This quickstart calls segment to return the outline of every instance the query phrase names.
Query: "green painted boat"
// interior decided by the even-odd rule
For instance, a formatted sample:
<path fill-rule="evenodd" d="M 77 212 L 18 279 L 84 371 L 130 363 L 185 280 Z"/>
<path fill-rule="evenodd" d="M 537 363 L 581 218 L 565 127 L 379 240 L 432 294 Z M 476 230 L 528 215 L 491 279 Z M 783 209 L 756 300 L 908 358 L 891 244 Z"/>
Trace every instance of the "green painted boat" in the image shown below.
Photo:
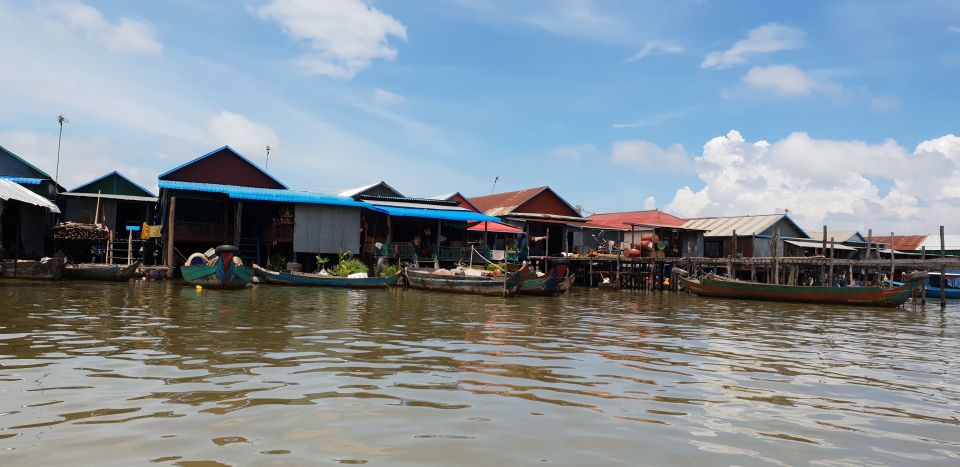
<path fill-rule="evenodd" d="M 887 307 L 896 307 L 901 305 L 913 296 L 922 286 L 927 276 L 926 272 L 916 272 L 909 275 L 903 285 L 889 288 L 873 287 L 844 287 L 798 286 L 759 283 L 736 280 L 710 274 L 698 279 L 685 278 L 681 269 L 678 278 L 682 286 L 693 294 L 709 297 L 790 302 Z"/>
<path fill-rule="evenodd" d="M 78 280 L 91 280 L 121 282 L 125 282 L 131 279 L 133 275 L 141 264 L 139 261 L 129 265 L 89 264 L 67 264 L 64 273 L 65 279 Z"/>
<path fill-rule="evenodd" d="M 254 266 L 254 270 L 257 277 L 263 283 L 274 285 L 306 286 L 323 287 L 366 288 L 384 288 L 396 284 L 399 274 L 383 277 L 354 278 L 292 272 L 281 272 L 273 271 Z"/>
<path fill-rule="evenodd" d="M 568 278 L 566 277 L 567 269 L 565 265 L 560 264 L 551 268 L 544 276 L 529 278 L 523 282 L 518 292 L 520 295 L 535 295 L 544 296 L 557 295 L 566 292 L 571 287 L 567 282 Z"/>
<path fill-rule="evenodd" d="M 247 286 L 251 281 L 254 274 L 254 270 L 248 267 L 241 265 L 234 265 L 230 270 L 225 272 L 219 266 L 220 262 L 212 264 L 193 265 L 181 266 L 180 270 L 184 280 L 190 284 L 195 285 L 199 285 L 206 288 L 227 289 L 241 289 Z"/>
<path fill-rule="evenodd" d="M 429 268 L 408 268 L 403 271 L 408 287 L 422 290 L 500 296 L 514 296 L 527 277 L 528 267 L 525 263 L 519 270 L 505 277 L 442 275 Z"/>

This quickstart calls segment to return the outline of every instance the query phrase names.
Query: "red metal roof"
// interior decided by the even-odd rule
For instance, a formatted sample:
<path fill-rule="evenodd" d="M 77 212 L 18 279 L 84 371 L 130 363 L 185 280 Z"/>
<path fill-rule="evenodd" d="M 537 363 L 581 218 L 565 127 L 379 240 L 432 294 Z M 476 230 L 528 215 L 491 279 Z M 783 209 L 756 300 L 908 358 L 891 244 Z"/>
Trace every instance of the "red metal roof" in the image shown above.
<path fill-rule="evenodd" d="M 874 236 L 867 240 L 872 242 L 886 244 L 888 248 L 899 251 L 915 251 L 919 249 L 921 244 L 928 237 L 925 235 L 905 235 L 901 236 Z"/>
<path fill-rule="evenodd" d="M 645 211 L 639 211 L 595 214 L 588 217 L 589 222 L 596 224 L 614 228 L 630 228 L 629 224 L 639 224 L 678 227 L 684 224 L 686 220 L 659 210 L 649 210 Z"/>
<path fill-rule="evenodd" d="M 542 193 L 547 192 L 553 197 L 540 198 L 541 201 L 547 200 L 547 204 L 557 209 L 546 209 L 553 211 L 559 210 L 568 211 L 565 215 L 580 216 L 574 207 L 547 186 L 539 187 L 469 198 L 469 202 L 488 215 L 502 216 L 510 214 Z M 548 212 L 542 210 L 527 210 L 523 212 L 530 212 L 548 214 L 561 214 L 557 212 Z M 534 205 L 543 203 L 530 203 Z"/>

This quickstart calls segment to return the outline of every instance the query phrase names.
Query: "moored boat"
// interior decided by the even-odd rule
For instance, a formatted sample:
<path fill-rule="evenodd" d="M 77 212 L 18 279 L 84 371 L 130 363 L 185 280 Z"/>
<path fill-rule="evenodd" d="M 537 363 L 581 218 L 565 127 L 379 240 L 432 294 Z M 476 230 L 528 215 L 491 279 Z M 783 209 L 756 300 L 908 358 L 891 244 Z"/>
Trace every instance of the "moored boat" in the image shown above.
<path fill-rule="evenodd" d="M 528 267 L 525 263 L 519 270 L 504 277 L 478 276 L 466 275 L 438 274 L 436 270 L 428 268 L 408 268 L 403 271 L 408 285 L 414 289 L 471 294 L 509 296 L 515 295 L 527 277 Z"/>
<path fill-rule="evenodd" d="M 394 285 L 397 281 L 400 274 L 395 274 L 385 277 L 371 277 L 355 278 L 292 272 L 272 271 L 254 265 L 254 271 L 256 275 L 263 283 L 277 285 L 307 286 L 322 287 L 367 288 L 382 288 Z"/>
<path fill-rule="evenodd" d="M 709 297 L 807 303 L 891 307 L 900 306 L 913 296 L 922 285 L 928 274 L 921 272 L 916 272 L 907 276 L 907 280 L 903 285 L 888 288 L 874 287 L 843 287 L 797 286 L 759 283 L 736 280 L 709 274 L 698 279 L 685 277 L 682 273 L 678 275 L 678 280 L 685 289 L 696 295 Z"/>
<path fill-rule="evenodd" d="M 129 265 L 89 264 L 84 263 L 76 264 L 66 264 L 64 272 L 64 277 L 68 279 L 81 280 L 93 280 L 123 282 L 130 280 L 141 264 L 139 261 Z"/>
<path fill-rule="evenodd" d="M 944 289 L 944 296 L 949 299 L 960 299 L 960 273 L 954 272 L 948 272 L 943 276 L 938 272 L 929 272 L 925 285 L 927 297 L 932 298 L 939 298 L 942 286 Z M 889 282 L 895 286 L 901 286 L 903 282 Z"/>
<path fill-rule="evenodd" d="M 238 250 L 236 246 L 222 245 L 215 249 L 216 256 L 208 261 L 199 261 L 201 264 L 188 264 L 180 267 L 183 280 L 191 284 L 209 288 L 230 289 L 240 289 L 246 287 L 251 281 L 254 274 L 254 270 L 241 264 L 234 260 Z M 190 257 L 195 259 L 197 254 Z"/>
<path fill-rule="evenodd" d="M 64 273 L 65 260 L 62 258 L 44 258 L 40 260 L 3 260 L 0 264 L 0 277 L 11 279 L 38 280 L 61 280 Z"/>
<path fill-rule="evenodd" d="M 531 277 L 524 281 L 518 291 L 519 294 L 528 295 L 538 295 L 545 296 L 561 294 L 570 288 L 566 284 L 566 288 L 562 288 L 566 283 L 568 279 L 566 275 L 567 270 L 565 265 L 557 265 L 546 272 L 545 276 L 538 277 Z"/>

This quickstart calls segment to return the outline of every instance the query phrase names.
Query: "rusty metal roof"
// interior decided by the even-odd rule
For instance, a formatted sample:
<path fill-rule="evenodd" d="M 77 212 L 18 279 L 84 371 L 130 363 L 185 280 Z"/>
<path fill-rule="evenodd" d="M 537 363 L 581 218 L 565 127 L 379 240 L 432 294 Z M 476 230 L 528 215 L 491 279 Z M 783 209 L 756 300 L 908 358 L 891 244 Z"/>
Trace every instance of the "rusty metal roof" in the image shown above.
<path fill-rule="evenodd" d="M 550 192 L 573 212 L 577 212 L 577 210 L 548 186 L 543 186 L 539 187 L 468 198 L 468 201 L 486 214 L 494 216 L 499 216 L 510 215 L 518 208 L 538 195 L 546 191 Z"/>
<path fill-rule="evenodd" d="M 686 221 L 686 220 L 659 210 L 648 210 L 644 211 L 620 212 L 595 214 L 588 217 L 588 220 L 592 223 L 615 228 L 625 228 L 629 229 L 629 225 L 644 225 L 670 227 L 681 227 Z"/>
<path fill-rule="evenodd" d="M 883 244 L 896 251 L 913 251 L 920 250 L 921 245 L 927 237 L 926 235 L 900 235 L 898 236 L 874 236 L 868 239 L 870 242 Z M 939 237 L 937 237 L 937 249 L 939 249 Z"/>
<path fill-rule="evenodd" d="M 684 228 L 705 230 L 704 237 L 730 237 L 735 230 L 738 236 L 754 236 L 762 233 L 784 218 L 789 222 L 795 224 L 786 214 L 771 214 L 769 215 L 756 215 L 721 217 L 710 217 L 689 219 L 681 226 Z M 798 226 L 797 231 L 804 232 Z"/>

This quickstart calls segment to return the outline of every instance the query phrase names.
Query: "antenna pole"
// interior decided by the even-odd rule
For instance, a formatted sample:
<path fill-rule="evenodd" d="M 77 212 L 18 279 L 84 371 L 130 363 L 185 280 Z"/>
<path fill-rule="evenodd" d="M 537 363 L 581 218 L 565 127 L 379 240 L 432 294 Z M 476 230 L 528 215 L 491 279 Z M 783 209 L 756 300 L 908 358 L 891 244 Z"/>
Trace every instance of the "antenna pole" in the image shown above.
<path fill-rule="evenodd" d="M 58 179 L 59 177 L 59 168 L 61 147 L 62 137 L 63 123 L 70 123 L 62 114 L 58 116 L 59 129 L 58 144 L 57 155 L 55 171 L 55 176 L 54 181 L 57 186 L 59 185 Z M 55 185 L 55 190 L 58 189 Z"/>
<path fill-rule="evenodd" d="M 266 147 L 266 160 L 264 170 L 266 171 L 268 170 L 269 160 L 269 154 L 271 150 L 271 148 L 268 144 Z"/>
<path fill-rule="evenodd" d="M 495 188 L 499 179 L 499 176 L 495 176 L 495 178 L 492 189 L 491 190 L 491 194 L 493 194 L 495 190 Z"/>

